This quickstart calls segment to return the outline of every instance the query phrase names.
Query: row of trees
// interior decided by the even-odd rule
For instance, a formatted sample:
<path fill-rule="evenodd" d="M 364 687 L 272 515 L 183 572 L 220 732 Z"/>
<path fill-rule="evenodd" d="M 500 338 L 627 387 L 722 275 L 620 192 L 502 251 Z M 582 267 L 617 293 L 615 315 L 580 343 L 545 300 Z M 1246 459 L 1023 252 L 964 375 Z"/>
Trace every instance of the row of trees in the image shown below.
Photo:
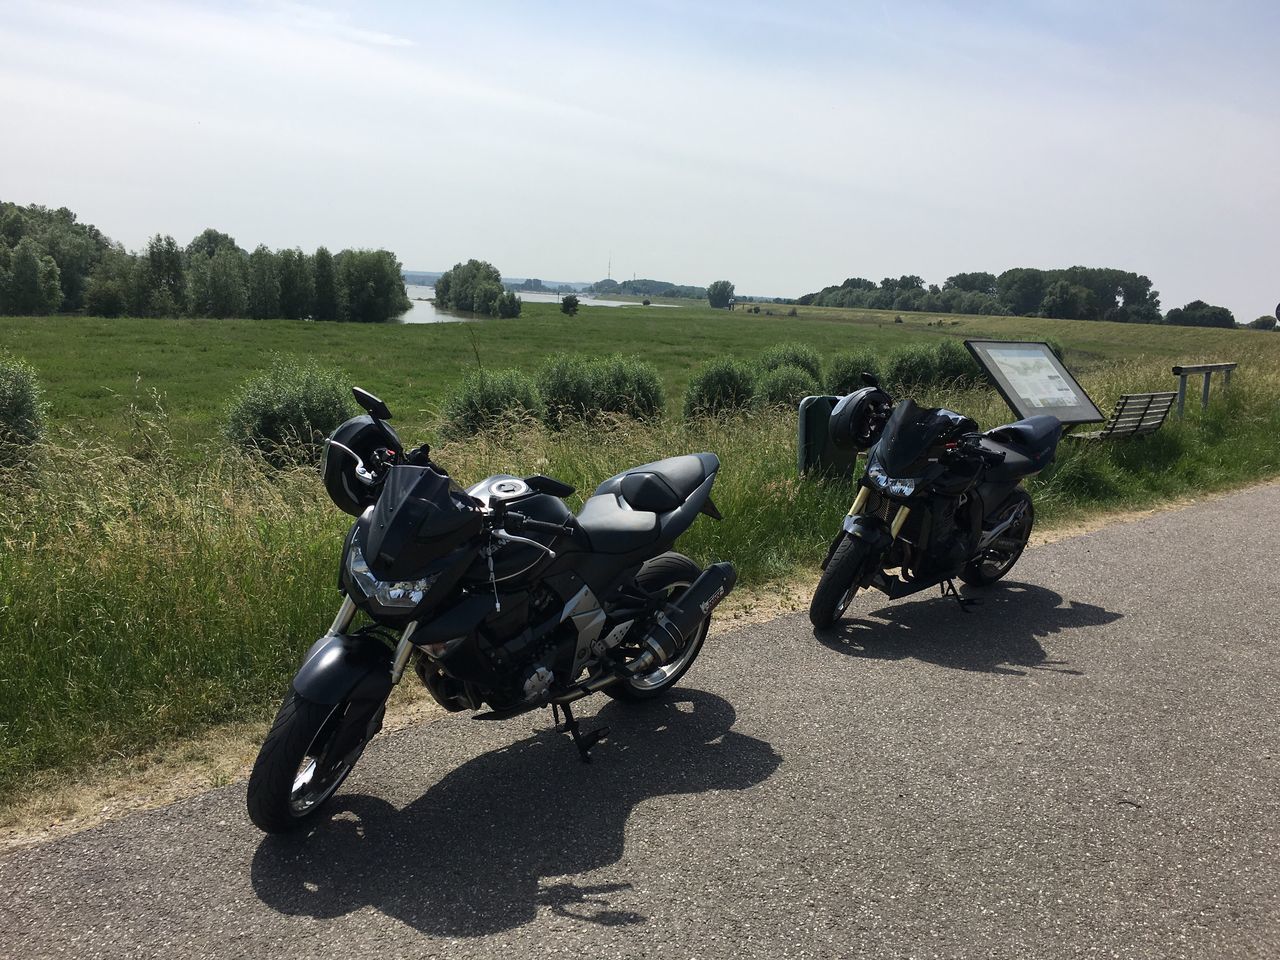
<path fill-rule="evenodd" d="M 883 279 L 880 284 L 857 276 L 798 299 L 803 304 L 948 313 L 1041 316 L 1066 319 L 1106 320 L 1143 323 L 1161 322 L 1158 292 L 1154 291 L 1149 277 L 1113 268 L 1093 268 L 1077 266 L 1062 270 L 1041 270 L 1033 268 L 1014 268 L 997 275 L 987 272 L 960 273 L 949 277 L 943 285 L 925 284 L 921 277 L 913 275 Z"/>
<path fill-rule="evenodd" d="M 707 288 L 688 285 L 679 285 L 665 281 L 660 281 L 649 279 L 635 279 L 618 282 L 612 279 L 605 279 L 596 282 L 588 288 L 588 292 L 595 295 L 623 294 L 644 297 L 662 296 L 671 298 L 702 299 L 707 298 Z"/>
<path fill-rule="evenodd" d="M 131 253 L 90 225 L 81 224 L 70 210 L 0 203 L 0 314 L 39 314 L 80 311 L 102 316 L 168 316 L 282 318 L 379 322 L 394 318 L 409 308 L 398 259 L 387 250 L 344 250 L 334 256 L 323 246 L 310 255 L 296 248 L 273 251 L 261 244 L 251 254 L 240 247 L 232 237 L 210 227 L 182 248 L 171 235 L 155 235 L 141 252 Z"/>
<path fill-rule="evenodd" d="M 1229 310 L 1197 300 L 1161 315 L 1159 295 L 1148 277 L 1120 269 L 1076 266 L 1064 269 L 1011 268 L 998 275 L 987 272 L 959 273 L 948 278 L 943 285 L 925 284 L 921 277 L 913 275 L 883 279 L 879 284 L 858 276 L 797 299 L 799 304 L 943 313 L 1034 316 L 1053 318 L 1202 326 L 1235 327 L 1235 319 Z"/>

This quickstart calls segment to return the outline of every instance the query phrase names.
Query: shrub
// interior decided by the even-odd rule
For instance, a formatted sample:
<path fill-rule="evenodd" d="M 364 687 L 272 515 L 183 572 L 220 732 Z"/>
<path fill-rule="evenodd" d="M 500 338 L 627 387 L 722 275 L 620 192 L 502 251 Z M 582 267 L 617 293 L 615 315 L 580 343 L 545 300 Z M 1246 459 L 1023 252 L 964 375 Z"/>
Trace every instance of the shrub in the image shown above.
<path fill-rule="evenodd" d="M 933 384 L 938 378 L 937 353 L 930 345 L 916 344 L 907 346 L 890 354 L 885 368 L 885 382 L 900 387 L 908 387 Z"/>
<path fill-rule="evenodd" d="M 829 365 L 829 371 L 825 382 L 828 392 L 835 395 L 844 395 L 859 389 L 864 385 L 861 378 L 862 372 L 867 372 L 878 378 L 882 377 L 882 362 L 878 354 L 873 351 L 865 350 L 840 354 L 832 358 Z"/>
<path fill-rule="evenodd" d="M 355 412 L 346 379 L 337 368 L 319 366 L 314 361 L 300 362 L 295 359 L 276 356 L 267 372 L 246 382 L 234 396 L 229 406 L 225 431 L 228 438 L 243 447 L 263 453 L 267 460 L 277 466 L 308 460 L 317 461 L 321 448 L 321 440 Z"/>
<path fill-rule="evenodd" d="M 951 338 L 945 338 L 938 341 L 934 346 L 937 378 L 943 380 L 976 379 L 980 374 L 980 369 L 967 350 L 961 343 Z"/>
<path fill-rule="evenodd" d="M 536 382 L 537 391 L 545 407 L 547 422 L 554 427 L 559 427 L 569 420 L 585 418 L 592 413 L 595 396 L 589 362 L 583 357 L 562 354 L 551 357 L 543 366 L 537 375 Z"/>
<path fill-rule="evenodd" d="M 561 301 L 561 312 L 567 315 L 572 316 L 578 312 L 579 306 L 579 298 L 573 294 L 566 294 Z"/>
<path fill-rule="evenodd" d="M 665 408 L 665 394 L 660 376 L 654 366 L 635 357 L 627 357 L 614 355 L 594 362 L 595 406 L 601 412 L 621 414 L 643 420 L 658 419 Z"/>
<path fill-rule="evenodd" d="M 496 316 L 500 318 L 514 318 L 520 315 L 522 304 L 521 298 L 511 291 L 505 291 L 495 301 L 493 309 Z"/>
<path fill-rule="evenodd" d="M 807 370 L 795 365 L 784 365 L 766 371 L 761 375 L 758 385 L 758 393 L 762 401 L 769 406 L 793 408 L 805 397 L 817 394 L 820 390 L 818 380 Z"/>
<path fill-rule="evenodd" d="M 513 423 L 523 423 L 533 419 L 544 419 L 546 411 L 533 380 L 518 370 L 487 371 L 482 369 L 469 374 L 445 404 L 442 431 L 447 438 L 458 438 L 492 430 L 505 428 Z"/>
<path fill-rule="evenodd" d="M 820 354 L 812 347 L 801 342 L 786 342 L 771 347 L 762 354 L 760 364 L 763 371 L 771 371 L 786 366 L 797 367 L 808 372 L 815 381 L 821 381 L 822 375 Z"/>
<path fill-rule="evenodd" d="M 0 352 L 0 448 L 6 445 L 31 445 L 39 439 L 42 431 L 44 408 L 42 391 L 34 369 L 27 361 Z"/>
<path fill-rule="evenodd" d="M 694 376 L 687 388 L 684 401 L 684 413 L 686 418 L 702 415 L 715 415 L 752 406 L 755 401 L 755 376 L 750 366 L 737 360 L 723 358 L 711 362 Z"/>
<path fill-rule="evenodd" d="M 621 414 L 643 420 L 660 417 L 665 405 L 665 396 L 660 377 L 653 366 L 634 357 L 613 356 L 596 360 L 558 354 L 544 365 L 537 377 L 538 391 L 545 405 L 547 423 L 557 429 L 571 420 L 590 420 L 602 413 Z"/>

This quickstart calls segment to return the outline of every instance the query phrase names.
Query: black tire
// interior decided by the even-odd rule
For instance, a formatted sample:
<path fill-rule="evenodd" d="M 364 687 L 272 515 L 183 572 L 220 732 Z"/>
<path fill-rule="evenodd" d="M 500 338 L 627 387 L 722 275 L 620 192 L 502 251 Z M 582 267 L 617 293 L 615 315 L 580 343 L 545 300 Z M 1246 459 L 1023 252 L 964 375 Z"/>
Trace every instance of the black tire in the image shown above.
<path fill-rule="evenodd" d="M 659 697 L 676 684 L 694 663 L 706 638 L 710 621 L 709 616 L 704 618 L 684 649 L 668 664 L 649 674 L 620 681 L 604 688 L 604 692 L 614 699 L 630 701 L 648 700 Z M 636 583 L 651 593 L 665 592 L 673 600 L 694 582 L 703 571 L 696 562 L 679 553 L 669 552 L 647 561 L 636 575 Z"/>
<path fill-rule="evenodd" d="M 348 702 L 330 705 L 311 702 L 291 689 L 283 703 L 255 761 L 247 788 L 247 811 L 254 824 L 267 833 L 281 833 L 299 828 L 315 816 L 350 773 L 360 753 L 346 761 L 326 756 L 326 750 L 348 707 Z M 309 759 L 317 763 L 310 781 L 321 781 L 309 792 L 306 785 L 295 795 L 304 764 Z"/>
<path fill-rule="evenodd" d="M 864 540 L 854 536 L 846 536 L 837 547 L 820 578 L 811 601 L 809 613 L 811 622 L 818 629 L 830 628 L 844 613 L 857 591 L 869 557 L 869 550 Z"/>
<path fill-rule="evenodd" d="M 964 583 L 975 586 L 985 586 L 995 583 L 1009 573 L 1025 549 L 1034 525 L 1034 508 L 1030 497 L 1025 491 L 1018 489 L 1002 505 L 1000 513 L 1001 517 L 1007 516 L 1019 504 L 1025 504 L 1022 518 L 980 556 L 970 561 L 959 575 Z"/>

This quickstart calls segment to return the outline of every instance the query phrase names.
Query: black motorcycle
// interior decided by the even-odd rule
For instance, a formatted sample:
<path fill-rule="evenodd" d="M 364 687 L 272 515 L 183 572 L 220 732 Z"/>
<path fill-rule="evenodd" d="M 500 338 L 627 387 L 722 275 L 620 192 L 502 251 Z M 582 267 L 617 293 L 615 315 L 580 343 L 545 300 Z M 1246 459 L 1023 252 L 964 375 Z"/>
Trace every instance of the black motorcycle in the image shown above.
<path fill-rule="evenodd" d="M 1020 481 L 1051 464 L 1064 426 L 1054 416 L 1036 416 L 981 432 L 973 419 L 942 408 L 919 408 L 910 398 L 895 405 L 872 377 L 864 374 L 866 387 L 844 398 L 833 408 L 829 426 L 833 445 L 869 451 L 854 503 L 830 547 L 810 607 L 810 619 L 817 628 L 828 628 L 842 616 L 859 588 L 875 587 L 894 599 L 937 585 L 965 605 L 954 588 L 955 577 L 971 585 L 991 584 L 1006 575 L 1019 559 L 1030 537 L 1034 519 L 1033 504 Z"/>
<path fill-rule="evenodd" d="M 451 711 L 489 709 L 479 716 L 500 719 L 549 705 L 561 731 L 570 734 L 584 761 L 608 729 L 581 730 L 569 704 L 598 691 L 625 701 L 656 697 L 677 683 L 694 662 L 706 637 L 711 613 L 737 580 L 733 565 L 719 562 L 705 569 L 669 549 L 701 513 L 721 519 L 709 495 L 720 465 L 711 453 L 674 457 L 623 472 L 602 483 L 575 516 L 563 502 L 575 489 L 549 477 L 495 475 L 463 491 L 431 457 L 427 446 L 406 452 L 387 421 L 392 414 L 379 399 L 357 388 L 353 393 L 368 414 L 346 422 L 327 440 L 322 467 L 326 489 L 338 507 L 358 518 L 345 539 L 338 578 L 342 604 L 329 630 L 310 648 L 259 754 L 248 784 L 248 815 L 265 832 L 280 832 L 302 825 L 337 790 L 382 724 L 387 697 L 410 665 L 441 707 Z"/>

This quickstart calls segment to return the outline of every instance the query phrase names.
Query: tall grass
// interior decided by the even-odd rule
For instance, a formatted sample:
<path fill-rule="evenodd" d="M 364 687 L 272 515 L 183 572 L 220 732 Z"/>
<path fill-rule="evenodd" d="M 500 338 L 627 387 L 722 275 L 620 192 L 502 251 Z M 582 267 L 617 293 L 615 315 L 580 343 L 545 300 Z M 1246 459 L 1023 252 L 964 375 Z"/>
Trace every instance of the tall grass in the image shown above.
<path fill-rule="evenodd" d="M 341 538 L 349 520 L 330 505 L 314 472 L 303 469 L 278 471 L 211 445 L 191 464 L 189 450 L 176 451 L 162 420 L 137 415 L 126 445 L 76 441 L 61 433 L 34 447 L 34 463 L 0 475 L 0 797 L 38 770 L 78 768 L 106 754 L 136 751 L 222 721 L 268 715 L 308 645 L 326 627 L 338 600 L 335 578 Z M 519 430 L 438 444 L 432 455 L 466 485 L 494 472 L 547 472 L 579 487 L 576 503 L 602 480 L 627 467 L 683 452 L 715 451 L 724 465 L 713 495 L 726 520 L 699 519 L 678 547 L 702 562 L 726 558 L 738 564 L 743 584 L 759 586 L 792 575 L 811 576 L 852 495 L 848 481 L 799 479 L 795 474 L 795 414 L 759 408 L 708 419 L 571 424 L 556 432 L 532 422 Z M 1157 499 L 1231 486 L 1280 473 L 1280 370 L 1259 365 L 1238 370 L 1228 400 L 1217 396 L 1204 417 L 1195 408 L 1148 439 L 1097 444 L 1062 443 L 1058 464 L 1030 483 L 1041 523 L 1062 522 L 1097 509 L 1146 505 Z M 1097 370 L 1083 381 L 1104 408 L 1122 393 L 1165 386 L 1168 363 L 1156 360 Z M 917 396 L 918 401 L 964 411 L 987 428 L 1012 418 L 994 391 L 955 383 Z"/>

